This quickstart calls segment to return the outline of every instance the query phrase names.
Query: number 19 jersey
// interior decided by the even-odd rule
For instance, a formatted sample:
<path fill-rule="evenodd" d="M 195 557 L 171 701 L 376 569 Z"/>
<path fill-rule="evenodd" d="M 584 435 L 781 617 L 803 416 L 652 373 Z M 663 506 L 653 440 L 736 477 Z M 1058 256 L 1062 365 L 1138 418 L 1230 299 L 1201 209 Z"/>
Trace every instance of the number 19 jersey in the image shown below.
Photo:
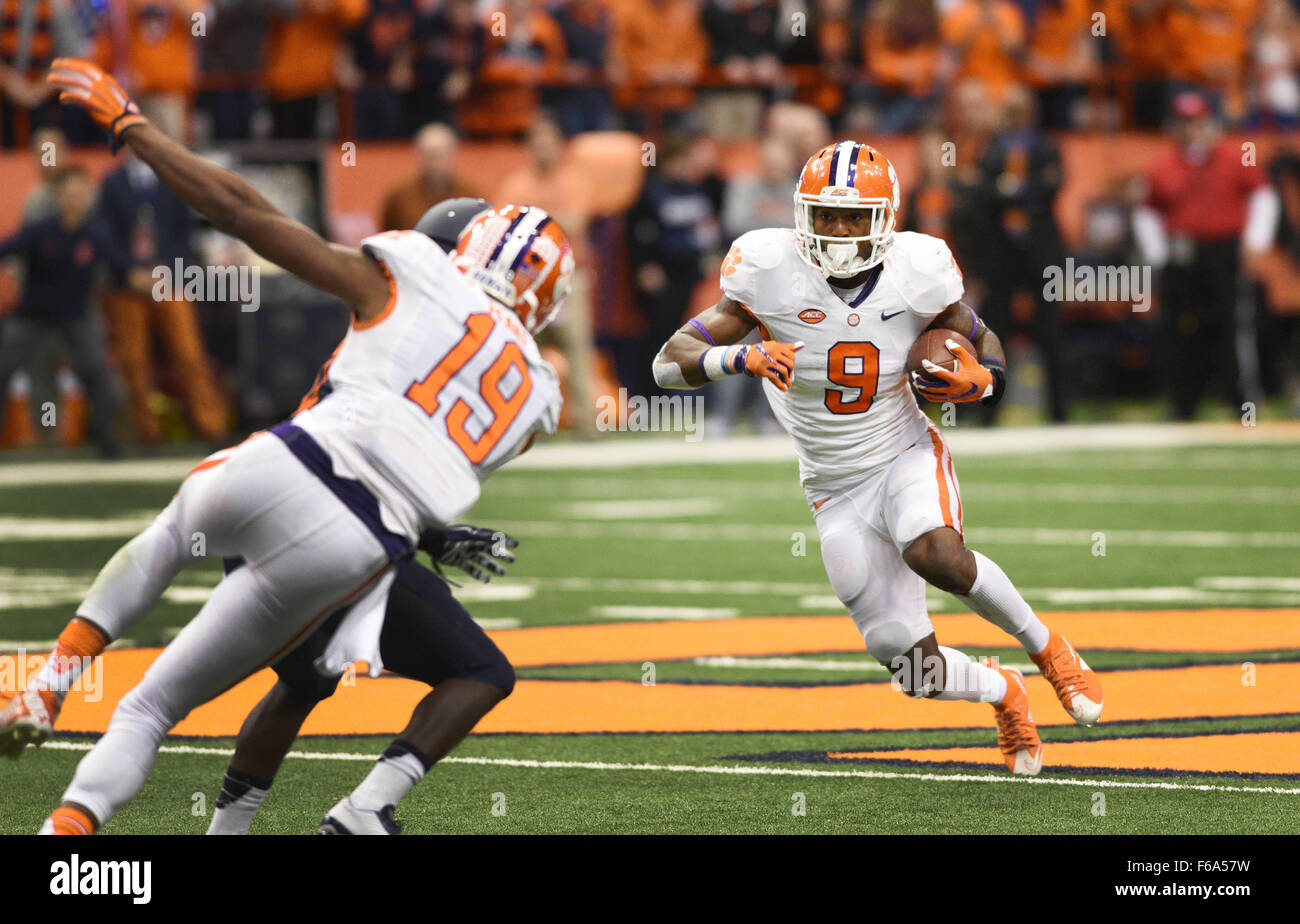
<path fill-rule="evenodd" d="M 558 378 L 514 313 L 493 301 L 455 267 L 448 256 L 427 236 L 410 230 L 372 236 L 362 241 L 363 250 L 379 261 L 389 278 L 390 300 L 378 318 L 353 324 L 294 417 L 294 422 L 312 435 L 330 455 L 336 475 L 359 480 L 377 497 L 386 527 L 415 539 L 424 528 L 449 524 L 464 514 L 478 499 L 481 481 L 525 448 L 537 431 L 555 433 L 562 403 Z"/>
<path fill-rule="evenodd" d="M 905 371 L 907 353 L 922 330 L 949 305 L 959 300 L 964 290 L 961 275 L 946 244 L 936 237 L 908 232 L 898 232 L 877 274 L 846 302 L 818 271 L 799 257 L 791 228 L 753 230 L 737 239 L 722 266 L 721 287 L 727 297 L 742 304 L 760 324 L 764 339 L 806 344 L 796 355 L 794 375 L 788 393 L 764 380 L 764 390 L 778 420 L 794 439 L 803 483 L 809 489 L 838 489 L 858 482 L 864 472 L 892 460 L 926 434 L 926 419 L 915 402 Z"/>

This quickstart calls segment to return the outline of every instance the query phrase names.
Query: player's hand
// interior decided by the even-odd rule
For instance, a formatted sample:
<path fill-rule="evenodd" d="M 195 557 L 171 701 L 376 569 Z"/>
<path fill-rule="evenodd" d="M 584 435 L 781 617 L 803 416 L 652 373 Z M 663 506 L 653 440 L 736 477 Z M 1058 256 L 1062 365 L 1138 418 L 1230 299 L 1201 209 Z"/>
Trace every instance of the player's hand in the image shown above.
<path fill-rule="evenodd" d="M 504 576 L 508 565 L 516 560 L 511 550 L 518 546 L 518 540 L 502 531 L 458 524 L 441 531 L 430 530 L 421 537 L 420 547 L 437 563 L 458 568 L 474 579 L 483 583 L 489 582 L 492 575 Z"/>
<path fill-rule="evenodd" d="M 743 364 L 742 370 L 748 375 L 767 379 L 782 391 L 788 391 L 795 364 L 795 353 L 805 345 L 801 342 L 789 344 L 772 341 L 764 341 L 757 344 L 744 345 L 735 360 L 738 364 Z"/>
<path fill-rule="evenodd" d="M 121 147 L 121 135 L 129 127 L 146 122 L 139 109 L 113 77 L 91 62 L 75 58 L 56 58 L 46 79 L 50 85 L 61 91 L 59 97 L 60 102 L 82 107 L 103 128 L 110 133 L 110 148 L 115 152 Z"/>
<path fill-rule="evenodd" d="M 927 360 L 921 360 L 926 377 L 914 372 L 912 378 L 918 392 L 930 402 L 970 403 L 989 397 L 994 393 L 995 381 L 993 373 L 981 364 L 970 352 L 950 338 L 944 343 L 948 350 L 958 359 L 959 366 L 956 372 L 951 372 L 936 365 Z"/>

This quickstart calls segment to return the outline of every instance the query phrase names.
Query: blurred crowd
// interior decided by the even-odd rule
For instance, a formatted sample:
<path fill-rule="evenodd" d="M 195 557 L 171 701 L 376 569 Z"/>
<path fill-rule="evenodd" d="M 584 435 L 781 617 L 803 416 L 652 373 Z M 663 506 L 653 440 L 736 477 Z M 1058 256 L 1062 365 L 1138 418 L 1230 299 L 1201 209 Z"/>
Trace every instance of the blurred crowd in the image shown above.
<path fill-rule="evenodd" d="M 469 136 L 518 136 L 527 130 L 539 105 L 554 112 L 564 134 L 615 127 L 654 132 L 694 113 L 714 136 L 747 135 L 757 130 L 763 106 L 777 99 L 810 103 L 825 114 L 839 134 L 888 133 L 921 129 L 964 84 L 972 83 L 997 104 L 1018 84 L 1031 87 L 1045 128 L 1159 127 L 1178 91 L 1197 87 L 1230 125 L 1296 127 L 1300 122 L 1300 17 L 1295 0 L 111 0 L 4 0 L 0 5 L 0 76 L 4 143 L 22 144 L 24 131 L 57 120 L 76 138 L 85 126 L 49 101 L 39 77 L 53 56 L 71 52 L 91 57 L 120 76 L 138 96 L 192 118 L 196 133 L 214 138 L 406 137 L 428 121 L 447 122 Z"/>
<path fill-rule="evenodd" d="M 410 174 L 371 177 L 383 195 L 366 231 L 411 227 L 433 202 L 463 194 L 538 204 L 554 213 L 573 240 L 580 270 L 576 300 L 543 347 L 566 379 L 566 425 L 589 432 L 593 394 L 655 394 L 649 360 L 680 323 L 715 300 L 718 263 L 732 239 L 754 228 L 792 224 L 792 186 L 807 156 L 838 136 L 870 140 L 895 160 L 905 177 L 901 227 L 944 237 L 964 270 L 968 300 L 1007 341 L 1013 371 L 1007 406 L 1035 406 L 1047 420 L 1067 421 L 1083 399 L 1168 395 L 1174 418 L 1189 419 L 1206 396 L 1232 408 L 1280 394 L 1300 416 L 1300 154 L 1282 144 L 1248 165 L 1234 131 L 1283 137 L 1300 125 L 1300 0 L 568 0 L 0 0 L 0 138 L 34 151 L 42 181 L 27 193 L 22 228 L 5 230 L 0 257 L 18 268 L 22 286 L 11 314 L 0 319 L 0 391 L 9 405 L 0 445 L 30 443 L 33 408 L 21 370 L 57 342 L 61 405 L 86 405 L 70 418 L 108 454 L 118 451 L 114 416 L 125 409 L 132 440 L 152 444 L 179 427 L 212 444 L 251 424 L 232 350 L 213 345 L 212 307 L 151 296 L 151 268 L 195 259 L 195 218 L 129 155 L 99 184 L 84 168 L 43 158 L 47 141 L 100 142 L 94 127 L 44 94 L 39 75 L 56 54 L 87 54 L 119 73 L 148 116 L 193 143 L 338 138 L 409 140 Z M 1158 152 L 1132 167 L 1113 164 L 1083 204 L 1080 228 L 1061 228 L 1059 193 L 1070 180 L 1066 144 L 1103 158 L 1116 129 L 1159 129 Z M 1153 268 L 1155 291 L 1151 311 L 1134 312 L 1131 299 L 1050 299 L 1042 272 L 1070 261 L 1080 266 Z M 708 427 L 776 428 L 754 381 L 736 376 L 712 388 Z M 527 157 L 503 177 L 464 167 L 463 143 L 509 135 Z M 751 151 L 752 170 L 723 162 L 739 146 Z M 606 128 L 635 132 L 602 148 Z M 989 424 L 993 413 L 973 407 L 962 413 Z"/>

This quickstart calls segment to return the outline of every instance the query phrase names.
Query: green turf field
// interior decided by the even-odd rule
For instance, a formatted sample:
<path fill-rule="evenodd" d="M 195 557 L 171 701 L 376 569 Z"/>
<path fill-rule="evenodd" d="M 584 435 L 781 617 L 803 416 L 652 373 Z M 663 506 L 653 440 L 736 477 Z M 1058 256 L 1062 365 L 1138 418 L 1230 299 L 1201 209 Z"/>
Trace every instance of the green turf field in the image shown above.
<path fill-rule="evenodd" d="M 1251 742 L 1300 732 L 1300 716 L 1264 704 L 1249 715 L 1105 722 L 1095 728 L 1043 727 L 1047 765 L 1036 782 L 1014 781 L 999 767 L 975 763 L 831 759 L 827 753 L 990 744 L 994 739 L 991 709 L 987 728 L 872 730 L 870 723 L 840 731 L 473 735 L 398 807 L 407 832 L 848 832 L 1300 833 L 1300 773 L 1138 771 L 1094 766 L 1053 768 L 1053 743 L 1218 735 L 1208 747 L 1231 750 L 1234 735 L 1253 733 Z M 1039 610 L 1263 609 L 1300 607 L 1300 445 L 1237 445 L 1081 452 L 956 457 L 969 544 L 998 561 Z M 735 634 L 745 633 L 745 617 L 837 614 L 793 463 L 728 463 L 505 471 L 493 478 L 468 520 L 509 530 L 522 541 L 510 576 L 460 595 L 487 628 L 735 618 Z M 175 481 L 0 485 L 0 636 L 7 650 L 55 638 L 100 564 L 171 497 Z M 288 762 L 253 827 L 259 833 L 309 833 L 324 810 L 359 781 L 390 736 L 305 737 Z M 809 689 L 889 682 L 863 651 L 668 658 L 654 664 L 657 685 Z M 105 830 L 112 833 L 203 832 L 221 780 L 229 738 L 175 738 L 185 752 L 162 754 L 144 791 Z M 75 736 L 0 766 L 0 833 L 30 833 L 54 804 L 92 737 Z M 1220 651 L 1140 650 L 1118 646 L 1085 655 L 1106 677 L 1146 668 L 1152 684 L 1189 665 L 1300 664 L 1300 649 L 1246 643 Z M 151 616 L 129 632 L 129 645 L 165 645 L 220 574 L 214 566 L 187 570 Z M 593 681 L 614 687 L 644 678 L 643 661 L 568 658 L 557 650 L 549 663 L 520 668 L 521 681 Z M 1018 648 L 968 648 L 1018 665 L 1029 661 Z M 935 613 L 962 611 L 957 601 L 935 590 L 930 605 Z M 1227 615 L 1223 637 L 1238 638 Z"/>

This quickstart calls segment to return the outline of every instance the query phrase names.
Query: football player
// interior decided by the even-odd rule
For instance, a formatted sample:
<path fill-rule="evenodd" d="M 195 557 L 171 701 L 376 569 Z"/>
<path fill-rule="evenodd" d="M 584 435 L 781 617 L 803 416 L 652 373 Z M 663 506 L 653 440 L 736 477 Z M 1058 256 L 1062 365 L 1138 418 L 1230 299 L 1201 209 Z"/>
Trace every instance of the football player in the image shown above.
<path fill-rule="evenodd" d="M 435 689 L 419 702 L 402 734 L 390 744 L 364 781 L 325 815 L 318 830 L 327 834 L 398 834 L 401 826 L 393 817 L 396 804 L 496 704 L 489 698 L 475 695 L 485 683 L 499 692 L 497 702 L 512 692 L 515 673 L 506 658 L 452 595 L 446 582 L 410 559 L 397 564 L 397 576 L 386 605 L 379 650 L 388 671 L 427 683 Z M 208 835 L 245 835 L 300 727 L 317 704 L 332 695 L 340 678 L 320 674 L 313 664 L 326 650 L 335 627 L 346 614 L 341 610 L 305 642 L 273 665 L 278 682 L 248 715 L 237 738 L 235 753 L 225 774 Z M 434 562 L 456 566 L 481 583 L 504 573 L 518 542 L 500 532 L 456 524 L 444 530 L 427 530 L 418 543 Z M 453 252 L 464 228 L 491 205 L 482 199 L 460 198 L 438 203 L 426 212 L 414 229 L 432 238 L 444 251 Z M 313 392 L 329 391 L 327 367 L 318 374 Z"/>
<path fill-rule="evenodd" d="M 293 418 L 209 458 L 186 477 L 173 501 L 147 529 L 121 549 L 101 571 L 44 670 L 41 708 L 50 709 L 102 643 L 148 611 L 181 569 L 199 554 L 243 558 L 116 708 L 108 730 L 80 763 L 60 805 L 41 828 L 45 833 L 92 833 L 142 787 L 165 733 L 194 708 L 291 651 L 336 611 L 349 607 L 315 666 L 336 676 L 351 662 L 364 661 L 378 673 L 384 610 L 398 561 L 408 559 L 423 530 L 450 525 L 478 499 L 481 481 L 525 448 L 538 431 L 555 432 L 561 403 L 557 374 L 541 357 L 533 338 L 555 316 L 567 294 L 573 269 L 572 250 L 559 226 L 541 209 L 509 205 L 477 215 L 462 235 L 453 261 L 427 236 L 411 230 L 367 237 L 360 249 L 331 244 L 275 209 L 242 178 L 201 159 L 152 126 L 113 78 L 86 60 L 56 59 L 48 78 L 64 103 L 82 106 L 108 132 L 114 150 L 124 144 L 193 209 L 273 262 L 350 305 L 352 326 L 329 363 L 328 388 L 316 389 Z M 487 710 L 501 693 L 490 683 L 465 693 Z"/>
<path fill-rule="evenodd" d="M 941 435 L 920 410 L 908 385 L 932 402 L 998 402 L 1005 384 L 1005 360 L 999 339 L 962 301 L 962 275 L 944 241 L 927 235 L 896 231 L 900 193 L 895 169 L 883 154 L 866 144 L 845 140 L 818 150 L 804 165 L 794 196 L 795 228 L 754 230 L 737 239 L 721 267 L 722 300 L 674 333 L 653 363 L 660 386 L 691 389 L 736 373 L 760 377 L 774 413 L 795 441 L 802 484 L 819 532 L 823 561 L 835 593 L 855 621 L 871 654 L 893 671 L 896 682 L 909 696 L 991 702 L 996 712 L 999 746 L 1012 773 L 1035 776 L 1042 766 L 1042 749 L 1020 672 L 984 658 L 980 663 L 938 642 L 926 608 L 925 582 L 949 593 L 1020 641 L 1075 721 L 1089 726 L 1099 719 L 1104 698 L 1099 680 L 1064 638 L 1045 627 L 995 562 L 964 545 L 961 498 L 951 456 Z M 927 327 L 958 331 L 974 345 L 977 356 L 948 340 L 959 365 L 954 373 L 928 362 L 910 384 L 905 368 L 910 346 Z M 738 344 L 756 326 L 763 341 L 750 345 Z"/>

